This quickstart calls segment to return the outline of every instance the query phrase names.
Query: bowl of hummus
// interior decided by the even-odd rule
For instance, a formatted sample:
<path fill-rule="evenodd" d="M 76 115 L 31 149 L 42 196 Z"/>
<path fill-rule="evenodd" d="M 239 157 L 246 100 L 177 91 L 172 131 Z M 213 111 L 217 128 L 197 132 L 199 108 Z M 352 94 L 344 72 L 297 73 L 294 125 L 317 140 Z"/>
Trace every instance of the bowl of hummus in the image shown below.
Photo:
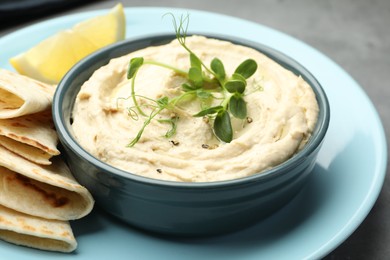
<path fill-rule="evenodd" d="M 66 160 L 77 180 L 91 192 L 98 206 L 111 214 L 135 227 L 154 232 L 184 236 L 202 236 L 234 231 L 255 223 L 279 209 L 293 198 L 301 189 L 312 172 L 329 124 L 330 112 L 327 97 L 319 83 L 309 71 L 288 56 L 261 44 L 229 36 L 213 35 L 193 35 L 185 38 L 185 47 L 175 35 L 163 34 L 130 39 L 97 51 L 75 65 L 59 83 L 53 101 L 53 117 Z"/>

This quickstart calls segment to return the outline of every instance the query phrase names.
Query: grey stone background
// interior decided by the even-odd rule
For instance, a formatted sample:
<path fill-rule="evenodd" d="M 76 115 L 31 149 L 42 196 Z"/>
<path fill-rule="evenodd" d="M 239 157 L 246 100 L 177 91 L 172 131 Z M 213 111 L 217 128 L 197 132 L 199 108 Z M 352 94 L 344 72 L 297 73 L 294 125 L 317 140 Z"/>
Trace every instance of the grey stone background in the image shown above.
<path fill-rule="evenodd" d="M 125 6 L 167 6 L 211 11 L 238 17 L 256 22 L 270 27 L 288 34 L 303 41 L 317 49 L 336 62 L 352 76 L 363 88 L 374 104 L 380 115 L 386 132 L 387 140 L 390 135 L 390 112 L 389 108 L 390 86 L 390 0 L 295 0 L 186 0 L 121 0 Z M 380 195 L 371 212 L 359 228 L 341 245 L 324 259 L 390 259 L 390 195 L 389 191 L 390 177 L 387 177 Z M 3 22 L 0 26 L 0 37 L 29 24 L 69 13 L 112 7 L 117 1 L 73 1 L 64 8 L 48 12 L 39 12 L 37 16 L 25 18 L 20 17 L 16 22 Z"/>

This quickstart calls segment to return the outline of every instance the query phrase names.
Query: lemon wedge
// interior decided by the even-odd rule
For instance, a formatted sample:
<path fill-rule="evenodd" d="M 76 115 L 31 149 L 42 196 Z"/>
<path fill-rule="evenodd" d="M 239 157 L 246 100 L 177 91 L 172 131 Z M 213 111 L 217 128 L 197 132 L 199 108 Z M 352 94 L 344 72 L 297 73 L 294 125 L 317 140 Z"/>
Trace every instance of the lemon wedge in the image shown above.
<path fill-rule="evenodd" d="M 52 84 L 57 84 L 70 68 L 80 60 L 89 54 L 107 45 L 124 39 L 125 35 L 125 16 L 122 4 L 118 4 L 106 14 L 94 17 L 76 24 L 73 28 L 61 31 L 39 43 L 30 49 L 8 60 L 17 72 L 40 81 Z"/>

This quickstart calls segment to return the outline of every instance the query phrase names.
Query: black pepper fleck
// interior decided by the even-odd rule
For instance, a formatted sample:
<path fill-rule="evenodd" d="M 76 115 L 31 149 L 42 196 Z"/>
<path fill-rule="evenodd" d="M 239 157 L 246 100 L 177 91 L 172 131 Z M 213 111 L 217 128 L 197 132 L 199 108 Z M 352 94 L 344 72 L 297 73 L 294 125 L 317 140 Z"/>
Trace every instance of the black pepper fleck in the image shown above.
<path fill-rule="evenodd" d="M 169 141 L 175 146 L 178 146 L 180 144 L 179 141 L 173 140 Z"/>

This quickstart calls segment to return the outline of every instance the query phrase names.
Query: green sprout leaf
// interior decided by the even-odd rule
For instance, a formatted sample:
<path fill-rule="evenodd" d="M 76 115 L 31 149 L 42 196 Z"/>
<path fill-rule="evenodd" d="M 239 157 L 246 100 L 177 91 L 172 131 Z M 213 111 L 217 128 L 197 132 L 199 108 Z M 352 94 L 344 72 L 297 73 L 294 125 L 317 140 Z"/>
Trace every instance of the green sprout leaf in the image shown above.
<path fill-rule="evenodd" d="M 186 92 L 195 91 L 196 89 L 197 88 L 187 83 L 183 83 L 185 84 L 181 84 L 183 85 L 181 86 L 184 92 Z"/>
<path fill-rule="evenodd" d="M 235 73 L 233 73 L 231 77 L 231 79 L 239 80 L 244 82 L 246 86 L 246 78 L 244 78 L 241 74 Z"/>
<path fill-rule="evenodd" d="M 192 116 L 197 117 L 202 117 L 207 115 L 211 115 L 217 113 L 218 113 L 223 110 L 223 107 L 221 106 L 214 106 L 216 107 L 211 107 L 203 110 Z"/>
<path fill-rule="evenodd" d="M 163 97 L 162 97 L 156 100 L 156 102 L 160 108 L 166 108 L 168 106 L 169 102 L 169 98 L 165 96 Z"/>
<path fill-rule="evenodd" d="M 214 130 L 215 134 L 220 140 L 224 142 L 229 143 L 232 141 L 233 137 L 233 131 L 231 123 L 230 116 L 228 112 L 224 110 L 220 110 L 222 111 L 219 111 L 214 121 Z"/>
<path fill-rule="evenodd" d="M 225 80 L 226 75 L 223 63 L 218 58 L 214 58 L 211 62 L 210 66 L 211 70 L 215 72 L 217 78 L 220 82 L 224 80 Z"/>
<path fill-rule="evenodd" d="M 199 88 L 196 92 L 196 96 L 201 99 L 207 99 L 212 97 L 212 94 L 210 92 L 200 89 Z"/>
<path fill-rule="evenodd" d="M 142 57 L 135 57 L 137 58 L 132 58 L 130 61 L 127 74 L 127 78 L 129 79 L 133 78 L 136 73 L 143 64 L 144 60 L 144 58 Z"/>
<path fill-rule="evenodd" d="M 237 94 L 230 96 L 229 105 L 229 109 L 232 115 L 237 118 L 241 119 L 245 119 L 247 115 L 247 108 L 246 103 L 243 98 L 242 95 Z"/>
<path fill-rule="evenodd" d="M 236 69 L 234 73 L 239 74 L 245 78 L 246 79 L 250 77 L 256 72 L 257 68 L 257 62 L 252 59 L 247 59 L 239 65 Z"/>
<path fill-rule="evenodd" d="M 241 80 L 236 79 L 232 79 L 228 81 L 227 81 L 224 86 L 225 86 L 226 90 L 231 93 L 243 93 L 245 90 L 246 86 L 246 82 Z"/>
<path fill-rule="evenodd" d="M 194 54 L 192 53 L 190 53 L 190 63 L 192 68 L 196 68 L 200 70 L 201 70 L 202 66 L 201 60 Z"/>
<path fill-rule="evenodd" d="M 179 117 L 175 116 L 175 117 L 167 119 L 159 119 L 158 121 L 162 123 L 168 123 L 172 126 L 171 127 L 166 133 L 164 136 L 165 138 L 169 138 L 176 134 L 177 126 L 177 124 Z"/>
<path fill-rule="evenodd" d="M 195 67 L 191 67 L 189 70 L 188 76 L 191 81 L 193 82 L 196 87 L 201 87 L 203 84 L 203 78 L 202 71 L 199 69 Z"/>

